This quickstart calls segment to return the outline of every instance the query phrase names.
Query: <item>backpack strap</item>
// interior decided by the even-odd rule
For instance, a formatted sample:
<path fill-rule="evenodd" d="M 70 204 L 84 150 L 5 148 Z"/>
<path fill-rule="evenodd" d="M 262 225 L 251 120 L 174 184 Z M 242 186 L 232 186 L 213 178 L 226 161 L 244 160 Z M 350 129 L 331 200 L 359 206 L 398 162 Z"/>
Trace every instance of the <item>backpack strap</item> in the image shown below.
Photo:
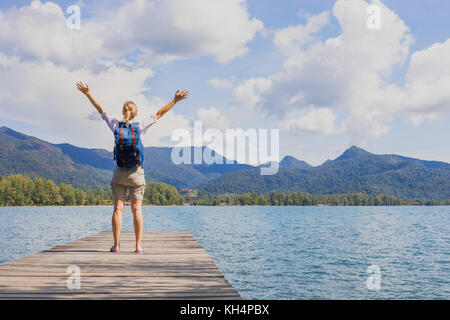
<path fill-rule="evenodd" d="M 135 127 L 131 126 L 132 141 L 133 151 L 134 149 L 134 154 L 136 161 L 136 166 L 140 165 L 139 164 L 139 159 L 137 155 L 136 142 L 134 128 Z"/>
<path fill-rule="evenodd" d="M 125 167 L 126 165 L 126 160 L 124 155 L 123 144 L 122 134 L 123 135 L 122 129 L 124 128 L 120 127 L 120 131 L 119 140 L 121 155 L 124 165 Z"/>

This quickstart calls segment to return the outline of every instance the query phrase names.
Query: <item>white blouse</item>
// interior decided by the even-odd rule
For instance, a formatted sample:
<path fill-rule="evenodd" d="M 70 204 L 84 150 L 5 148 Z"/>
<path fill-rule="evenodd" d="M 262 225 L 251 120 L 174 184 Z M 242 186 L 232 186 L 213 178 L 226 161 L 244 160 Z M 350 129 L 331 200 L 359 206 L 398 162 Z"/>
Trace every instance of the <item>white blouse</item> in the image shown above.
<path fill-rule="evenodd" d="M 138 122 L 139 127 L 141 132 L 141 135 L 145 134 L 149 128 L 150 127 L 157 122 L 157 118 L 156 115 L 150 115 L 142 121 Z M 119 124 L 119 120 L 113 117 L 109 116 L 107 112 L 103 111 L 101 114 L 102 119 L 106 121 L 107 124 L 113 133 L 114 133 L 115 129 L 118 128 Z"/>

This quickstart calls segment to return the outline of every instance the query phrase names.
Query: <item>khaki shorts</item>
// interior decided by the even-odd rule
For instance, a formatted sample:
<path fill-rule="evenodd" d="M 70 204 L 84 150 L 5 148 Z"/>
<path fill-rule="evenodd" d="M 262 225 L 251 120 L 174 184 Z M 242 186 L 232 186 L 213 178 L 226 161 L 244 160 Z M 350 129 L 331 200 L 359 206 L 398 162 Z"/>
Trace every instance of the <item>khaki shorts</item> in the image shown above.
<path fill-rule="evenodd" d="M 115 200 L 125 200 L 127 190 L 129 187 L 130 195 L 130 199 L 143 200 L 146 185 L 145 180 L 144 170 L 142 166 L 128 168 L 126 167 L 120 167 L 116 166 L 113 173 L 113 177 L 111 181 L 111 187 L 114 199 Z"/>

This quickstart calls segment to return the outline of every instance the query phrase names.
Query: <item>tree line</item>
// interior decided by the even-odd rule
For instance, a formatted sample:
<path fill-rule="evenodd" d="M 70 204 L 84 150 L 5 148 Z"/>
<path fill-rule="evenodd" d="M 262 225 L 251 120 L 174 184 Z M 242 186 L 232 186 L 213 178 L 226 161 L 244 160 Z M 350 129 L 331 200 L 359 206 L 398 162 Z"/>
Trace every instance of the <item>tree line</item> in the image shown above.
<path fill-rule="evenodd" d="M 369 195 L 365 193 L 338 194 L 320 195 L 298 192 L 282 193 L 271 192 L 259 195 L 255 192 L 233 196 L 217 197 L 212 197 L 205 193 L 198 199 L 191 200 L 193 205 L 208 205 L 212 206 L 221 205 L 239 205 L 243 206 L 247 205 L 272 206 L 318 206 L 322 205 L 331 206 L 395 206 L 418 205 L 450 205 L 450 199 L 444 200 L 414 199 L 406 199 L 384 194 L 373 195 Z"/>
<path fill-rule="evenodd" d="M 83 189 L 74 187 L 68 184 L 62 183 L 58 185 L 52 180 L 36 176 L 32 178 L 28 176 L 20 174 L 5 176 L 0 177 L 0 206 L 30 206 L 34 205 L 38 206 L 59 205 L 113 205 L 113 196 L 110 188 L 100 189 Z M 145 205 L 151 204 L 160 205 L 180 205 L 184 203 L 184 198 L 179 194 L 177 189 L 167 184 L 152 181 L 147 183 L 143 203 Z M 129 194 L 127 194 L 127 200 L 129 200 Z"/>
<path fill-rule="evenodd" d="M 410 205 L 450 205 L 450 199 L 444 200 L 416 199 L 406 199 L 384 194 L 370 195 L 363 193 L 339 194 L 319 195 L 299 192 L 281 193 L 272 192 L 258 195 L 256 192 L 230 196 L 216 196 L 200 190 L 198 197 L 183 197 L 176 188 L 168 184 L 152 181 L 147 183 L 143 201 L 143 205 L 182 205 L 186 203 L 193 205 L 219 206 L 224 205 L 236 205 L 243 206 L 247 205 L 274 206 L 318 206 L 322 205 L 339 206 L 384 206 L 389 205 L 393 206 Z M 71 205 L 113 205 L 113 199 L 111 188 L 101 189 L 80 189 L 64 183 L 57 184 L 52 180 L 36 176 L 32 178 L 21 174 L 0 177 L 0 206 L 20 206 Z M 127 202 L 130 196 L 127 194 Z"/>

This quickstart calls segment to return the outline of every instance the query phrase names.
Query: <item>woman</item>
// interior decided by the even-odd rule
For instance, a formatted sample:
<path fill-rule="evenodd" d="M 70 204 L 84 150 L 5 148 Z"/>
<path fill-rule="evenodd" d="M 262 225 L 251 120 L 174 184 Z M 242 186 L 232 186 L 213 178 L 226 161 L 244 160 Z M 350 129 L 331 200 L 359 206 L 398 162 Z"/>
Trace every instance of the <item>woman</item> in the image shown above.
<path fill-rule="evenodd" d="M 145 183 L 144 170 L 141 163 L 133 167 L 119 166 L 115 159 L 115 167 L 111 184 L 114 201 L 114 212 L 112 218 L 112 224 L 114 243 L 110 250 L 112 252 L 120 252 L 120 233 L 122 221 L 122 215 L 124 208 L 125 197 L 128 187 L 130 192 L 131 208 L 133 215 L 133 221 L 136 240 L 136 253 L 143 253 L 145 250 L 141 243 L 143 231 L 142 202 L 145 190 Z M 106 113 L 101 106 L 93 97 L 90 92 L 88 85 L 79 82 L 76 84 L 79 91 L 86 95 L 89 100 L 101 115 L 108 125 L 111 130 L 115 132 L 119 125 L 124 126 L 124 121 L 126 126 L 134 120 L 138 113 L 137 107 L 135 103 L 131 101 L 125 102 L 122 111 L 123 117 L 122 121 L 113 118 Z M 184 90 L 181 93 L 178 89 L 173 100 L 159 110 L 155 115 L 151 115 L 137 124 L 137 133 L 141 135 L 145 134 L 150 126 L 152 125 L 167 112 L 178 102 L 188 97 L 190 91 Z"/>

